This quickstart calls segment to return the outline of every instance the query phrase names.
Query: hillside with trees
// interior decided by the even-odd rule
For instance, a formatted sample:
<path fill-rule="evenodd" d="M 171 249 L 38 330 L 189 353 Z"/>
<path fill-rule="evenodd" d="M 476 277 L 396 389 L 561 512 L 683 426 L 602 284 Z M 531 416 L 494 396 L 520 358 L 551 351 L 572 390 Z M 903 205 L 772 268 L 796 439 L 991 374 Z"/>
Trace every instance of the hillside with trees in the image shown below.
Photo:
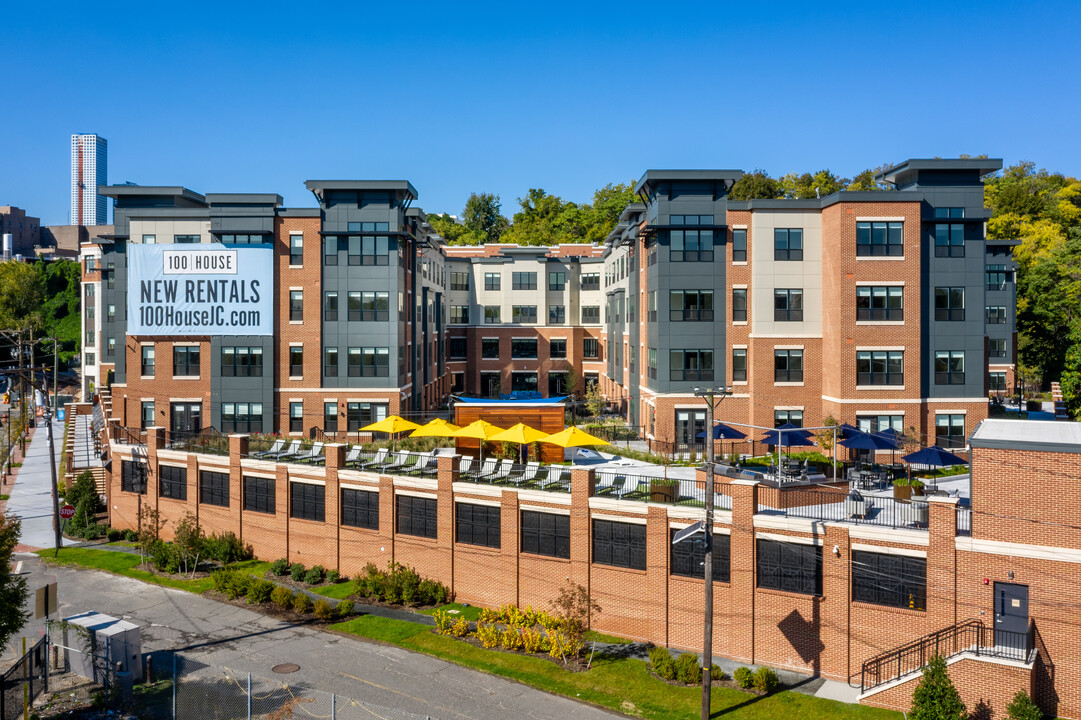
<path fill-rule="evenodd" d="M 13 260 L 0 263 L 0 330 L 33 330 L 34 338 L 55 337 L 59 340 L 61 364 L 67 364 L 80 350 L 80 328 L 81 270 L 78 262 L 69 260 L 29 263 Z M 45 351 L 41 345 L 38 350 L 44 357 Z M 51 349 L 48 354 L 51 363 Z"/>

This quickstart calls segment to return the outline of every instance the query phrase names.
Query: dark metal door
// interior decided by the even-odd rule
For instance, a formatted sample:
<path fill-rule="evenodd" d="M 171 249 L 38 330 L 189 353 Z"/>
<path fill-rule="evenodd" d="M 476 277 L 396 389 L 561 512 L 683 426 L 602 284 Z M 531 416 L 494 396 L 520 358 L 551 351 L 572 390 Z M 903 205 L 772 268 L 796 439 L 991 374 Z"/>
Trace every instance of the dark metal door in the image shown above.
<path fill-rule="evenodd" d="M 171 403 L 171 430 L 178 433 L 189 434 L 198 434 L 201 430 L 201 403 Z"/>
<path fill-rule="evenodd" d="M 1029 588 L 1025 585 L 1006 583 L 994 583 L 994 616 L 995 647 L 1023 650 L 1027 645 L 1027 633 L 1029 621 Z"/>

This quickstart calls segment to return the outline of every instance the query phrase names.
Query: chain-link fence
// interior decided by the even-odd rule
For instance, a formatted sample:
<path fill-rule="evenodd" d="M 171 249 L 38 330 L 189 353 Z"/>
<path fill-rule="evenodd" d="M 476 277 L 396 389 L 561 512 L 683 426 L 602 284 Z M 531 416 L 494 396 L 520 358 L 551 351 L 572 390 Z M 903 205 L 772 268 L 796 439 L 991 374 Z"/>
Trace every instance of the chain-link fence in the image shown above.
<path fill-rule="evenodd" d="M 0 720 L 16 720 L 23 716 L 24 700 L 30 705 L 44 691 L 48 689 L 48 644 L 46 638 L 42 638 L 10 668 L 0 676 Z"/>
<path fill-rule="evenodd" d="M 146 708 L 154 717 L 178 720 L 359 720 L 435 720 L 429 717 L 347 698 L 316 689 L 303 682 L 291 682 L 286 679 L 268 679 L 224 667 L 209 665 L 179 654 L 174 656 L 172 697 L 159 696 L 158 706 L 168 701 L 171 706 L 166 713 L 162 707 Z"/>

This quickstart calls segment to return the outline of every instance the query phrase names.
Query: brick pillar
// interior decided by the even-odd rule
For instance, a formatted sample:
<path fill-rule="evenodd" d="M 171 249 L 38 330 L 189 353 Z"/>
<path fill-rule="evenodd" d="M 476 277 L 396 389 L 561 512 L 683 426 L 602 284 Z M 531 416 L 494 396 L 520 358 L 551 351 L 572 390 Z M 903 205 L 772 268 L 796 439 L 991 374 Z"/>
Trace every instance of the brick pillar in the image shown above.
<path fill-rule="evenodd" d="M 957 565 L 957 554 L 956 547 L 958 498 L 931 496 L 927 498 L 929 507 L 929 542 L 927 550 L 927 587 L 936 589 L 932 598 L 930 591 L 927 601 L 927 616 L 930 627 L 935 630 L 943 628 L 958 622 L 956 577 Z"/>
<path fill-rule="evenodd" d="M 588 468 L 574 467 L 571 474 L 571 490 L 572 500 L 570 512 L 570 558 L 571 562 L 570 573 L 571 581 L 590 590 L 590 575 L 589 571 L 591 530 L 590 525 L 589 498 L 595 494 L 596 482 L 595 471 Z"/>
<path fill-rule="evenodd" d="M 389 564 L 395 560 L 395 534 L 396 506 L 393 479 L 389 476 L 380 476 L 379 480 L 380 494 L 380 509 L 379 513 L 380 521 L 379 535 L 385 544 L 381 545 L 382 556 L 376 564 L 384 571 Z"/>
<path fill-rule="evenodd" d="M 198 455 L 194 453 L 187 453 L 186 458 L 187 469 L 186 474 L 187 498 L 185 511 L 194 514 L 197 526 L 201 524 L 200 517 L 200 489 L 199 466 Z"/>
<path fill-rule="evenodd" d="M 751 480 L 733 480 L 729 485 L 732 497 L 731 554 L 731 571 L 730 606 L 724 609 L 729 615 L 729 635 L 726 645 L 730 657 L 746 662 L 754 662 L 755 652 L 755 563 L 756 553 L 753 520 L 757 505 L 758 482 Z"/>
<path fill-rule="evenodd" d="M 669 549 L 670 545 L 668 516 L 666 507 L 651 504 L 648 509 L 646 533 L 647 570 L 646 581 L 651 608 L 649 622 L 649 638 L 658 645 L 668 646 L 668 624 L 669 612 L 668 593 Z"/>
<path fill-rule="evenodd" d="M 243 486 L 241 462 L 243 458 L 247 456 L 249 451 L 249 436 L 245 434 L 234 434 L 229 436 L 229 506 L 231 519 L 237 528 L 237 534 L 242 543 L 244 538 L 243 529 Z"/>
<path fill-rule="evenodd" d="M 821 674 L 837 677 L 850 677 L 850 636 L 848 630 L 850 626 L 851 559 L 849 531 L 848 527 L 840 524 L 826 524 L 823 541 L 823 577 L 822 598 L 814 603 L 814 616 L 812 620 L 822 646 L 816 669 Z"/>
<path fill-rule="evenodd" d="M 284 463 L 275 463 L 275 515 L 281 514 L 285 533 L 285 557 L 289 562 L 293 562 L 290 538 L 291 521 L 288 465 Z"/>
<path fill-rule="evenodd" d="M 501 527 L 501 564 L 502 570 L 500 586 L 506 586 L 506 595 L 500 598 L 501 603 L 509 603 L 518 606 L 520 602 L 520 572 L 519 559 L 520 517 L 518 491 L 505 488 L 502 492 L 500 517 Z"/>
<path fill-rule="evenodd" d="M 340 487 L 339 470 L 345 466 L 345 458 L 347 445 L 343 443 L 328 443 L 324 446 L 325 484 L 325 495 L 327 499 L 327 523 L 333 523 L 335 538 L 335 569 L 341 571 L 340 504 Z M 331 506 L 330 499 L 333 494 L 334 501 L 333 505 L 335 512 L 332 519 L 330 512 Z"/>
<path fill-rule="evenodd" d="M 459 477 L 460 456 L 456 454 L 442 455 L 437 458 L 437 530 L 436 547 L 441 556 L 445 557 L 449 576 L 444 580 L 453 593 L 455 592 L 454 581 L 455 576 L 454 567 L 455 560 L 454 553 L 455 514 L 453 484 Z"/>
<path fill-rule="evenodd" d="M 146 461 L 147 475 L 146 479 L 147 487 L 147 492 L 141 506 L 142 510 L 158 510 L 158 492 L 159 488 L 158 477 L 158 451 L 164 448 L 165 442 L 165 428 L 155 426 L 147 429 L 147 456 Z M 145 519 L 140 511 L 139 530 L 141 530 Z"/>

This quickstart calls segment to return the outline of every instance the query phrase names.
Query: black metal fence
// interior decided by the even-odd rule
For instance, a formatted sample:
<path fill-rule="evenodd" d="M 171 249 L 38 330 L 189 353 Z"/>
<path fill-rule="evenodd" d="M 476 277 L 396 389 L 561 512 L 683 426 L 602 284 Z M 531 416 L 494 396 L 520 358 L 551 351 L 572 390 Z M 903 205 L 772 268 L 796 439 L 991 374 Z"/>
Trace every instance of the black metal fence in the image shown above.
<path fill-rule="evenodd" d="M 35 699 L 48 689 L 48 640 L 43 637 L 31 648 L 10 668 L 0 676 L 0 720 L 16 720 L 23 716 L 24 700 L 31 705 Z"/>
<path fill-rule="evenodd" d="M 762 513 L 827 521 L 860 523 L 894 528 L 927 529 L 929 520 L 929 504 L 925 501 L 908 501 L 866 494 L 855 496 L 842 489 L 829 490 L 759 487 L 758 512 Z"/>

